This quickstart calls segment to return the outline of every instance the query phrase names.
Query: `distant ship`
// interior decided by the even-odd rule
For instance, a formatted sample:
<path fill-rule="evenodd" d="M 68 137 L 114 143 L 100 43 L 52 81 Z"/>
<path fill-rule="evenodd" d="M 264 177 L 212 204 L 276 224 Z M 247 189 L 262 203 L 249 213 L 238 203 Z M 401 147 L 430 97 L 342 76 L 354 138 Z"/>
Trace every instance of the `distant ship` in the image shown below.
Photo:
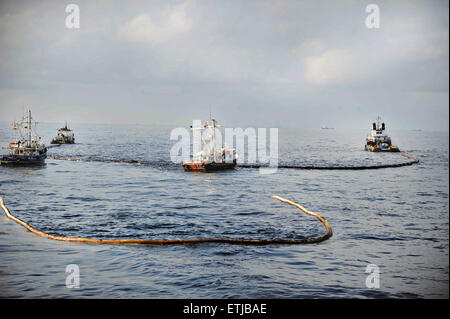
<path fill-rule="evenodd" d="M 371 133 L 367 135 L 365 149 L 366 151 L 379 152 L 381 151 L 386 152 L 400 152 L 398 146 L 392 145 L 390 137 L 384 133 L 385 127 L 386 129 L 385 123 L 381 123 L 381 119 L 379 116 L 376 123 L 375 121 L 372 125 L 372 129 Z"/>
<path fill-rule="evenodd" d="M 14 141 L 8 144 L 9 155 L 3 155 L 0 161 L 2 165 L 15 164 L 21 165 L 24 164 L 40 164 L 44 163 L 47 156 L 47 149 L 45 145 L 32 129 L 32 125 L 38 124 L 32 120 L 31 111 L 30 109 L 27 114 L 19 121 L 15 121 L 13 124 L 13 129 Z"/>
<path fill-rule="evenodd" d="M 67 123 L 66 121 L 65 127 L 60 128 L 57 132 L 57 136 L 55 137 L 51 140 L 51 144 L 74 144 L 75 142 L 75 138 L 72 129 L 68 128 Z"/>
<path fill-rule="evenodd" d="M 216 140 L 215 132 L 216 128 L 220 126 L 216 120 L 212 119 L 204 122 L 206 123 L 198 128 L 192 128 L 192 130 L 199 130 L 202 137 L 201 143 L 202 143 L 201 151 L 193 155 L 193 159 L 189 161 L 185 161 L 181 164 L 184 168 L 185 171 L 198 171 L 205 172 L 221 170 L 232 169 L 236 166 L 237 157 L 236 150 L 216 146 Z M 209 141 L 205 141 L 203 137 L 203 130 L 210 130 Z"/>
<path fill-rule="evenodd" d="M 334 130 L 334 128 L 332 127 L 322 126 L 321 129 L 324 130 Z"/>

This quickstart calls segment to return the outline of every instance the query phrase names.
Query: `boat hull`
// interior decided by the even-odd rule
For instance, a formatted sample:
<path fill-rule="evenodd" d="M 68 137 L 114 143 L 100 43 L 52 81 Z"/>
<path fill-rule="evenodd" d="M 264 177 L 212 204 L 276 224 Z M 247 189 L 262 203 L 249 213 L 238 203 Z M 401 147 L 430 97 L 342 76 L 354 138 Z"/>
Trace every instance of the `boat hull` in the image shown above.
<path fill-rule="evenodd" d="M 52 144 L 75 144 L 75 141 L 74 140 L 70 141 L 61 141 L 53 140 L 49 143 Z"/>
<path fill-rule="evenodd" d="M 1 165 L 35 165 L 44 164 L 46 159 L 47 155 L 45 152 L 44 154 L 36 155 L 6 155 L 2 156 L 0 161 Z"/>
<path fill-rule="evenodd" d="M 215 171 L 216 171 L 232 169 L 236 166 L 236 162 L 231 162 L 233 163 L 183 163 L 182 166 L 183 166 L 185 171 L 210 172 Z"/>
<path fill-rule="evenodd" d="M 366 145 L 365 148 L 366 151 L 375 152 L 400 152 L 399 148 L 396 146 L 390 146 L 386 148 L 380 148 L 379 146 L 375 145 Z"/>

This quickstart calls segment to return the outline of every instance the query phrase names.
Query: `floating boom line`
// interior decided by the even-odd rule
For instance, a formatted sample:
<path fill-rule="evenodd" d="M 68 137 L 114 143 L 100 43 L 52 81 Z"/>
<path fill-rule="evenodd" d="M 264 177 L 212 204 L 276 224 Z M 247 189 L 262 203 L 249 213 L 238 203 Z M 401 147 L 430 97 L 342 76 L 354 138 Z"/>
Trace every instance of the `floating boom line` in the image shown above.
<path fill-rule="evenodd" d="M 291 169 L 316 170 L 360 170 L 377 169 L 392 168 L 408 166 L 419 163 L 419 159 L 413 156 L 409 155 L 405 153 L 398 154 L 411 160 L 409 162 L 389 164 L 378 165 L 348 166 L 326 166 L 304 165 L 282 165 L 274 166 L 255 164 L 239 164 L 235 167 L 246 168 L 268 168 Z M 80 162 L 92 162 L 115 163 L 137 164 L 161 166 L 162 162 L 154 162 L 133 160 L 121 159 L 99 159 L 79 158 L 75 158 L 49 155 L 47 158 L 55 160 L 62 160 Z"/>
<path fill-rule="evenodd" d="M 45 238 L 59 241 L 81 243 L 118 245 L 131 244 L 158 245 L 162 246 L 198 244 L 211 243 L 219 243 L 239 245 L 257 245 L 280 244 L 303 244 L 318 243 L 326 240 L 332 236 L 332 230 L 326 219 L 317 213 L 311 212 L 299 204 L 289 200 L 276 196 L 272 196 L 272 198 L 296 207 L 301 211 L 308 215 L 316 217 L 325 226 L 327 233 L 319 237 L 296 239 L 245 239 L 223 238 L 203 238 L 181 239 L 109 239 L 87 238 L 75 237 L 57 236 L 49 234 L 39 230 L 22 220 L 12 215 L 4 202 L 3 198 L 0 196 L 0 205 L 7 217 L 36 235 Z"/>

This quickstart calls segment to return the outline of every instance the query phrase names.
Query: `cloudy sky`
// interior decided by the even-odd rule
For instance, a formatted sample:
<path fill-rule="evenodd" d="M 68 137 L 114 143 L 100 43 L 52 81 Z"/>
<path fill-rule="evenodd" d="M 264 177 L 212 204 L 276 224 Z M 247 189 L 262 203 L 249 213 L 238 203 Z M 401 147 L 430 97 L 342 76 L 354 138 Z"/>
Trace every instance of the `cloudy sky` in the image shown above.
<path fill-rule="evenodd" d="M 103 123 L 123 123 L 187 125 L 194 119 L 208 118 L 210 107 L 215 118 L 230 126 L 318 127 L 325 125 L 341 128 L 367 128 L 377 115 L 381 115 L 391 128 L 440 130 L 449 131 L 449 1 L 377 1 L 260 0 L 234 1 L 225 0 L 105 1 L 101 0 L 41 1 L 0 1 L 0 121 L 10 121 L 20 116 L 24 107 L 31 107 L 36 118 L 42 122 Z M 66 28 L 66 5 L 76 3 L 80 9 L 80 29 Z M 366 28 L 366 5 L 376 3 L 380 10 L 380 28 Z"/>

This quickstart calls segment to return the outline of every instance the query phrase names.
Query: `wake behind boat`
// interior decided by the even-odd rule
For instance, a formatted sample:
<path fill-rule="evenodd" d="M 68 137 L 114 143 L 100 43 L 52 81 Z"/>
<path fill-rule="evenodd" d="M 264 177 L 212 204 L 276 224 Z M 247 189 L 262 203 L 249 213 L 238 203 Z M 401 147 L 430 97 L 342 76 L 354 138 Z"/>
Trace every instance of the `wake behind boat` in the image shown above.
<path fill-rule="evenodd" d="M 15 121 L 13 124 L 13 142 L 9 143 L 8 147 L 9 151 L 9 155 L 3 155 L 0 161 L 1 165 L 6 165 L 15 164 L 19 165 L 30 164 L 40 164 L 44 163 L 47 156 L 47 149 L 45 145 L 33 130 L 32 125 L 38 124 L 32 120 L 31 111 L 30 109 L 27 114 L 19 121 Z"/>

